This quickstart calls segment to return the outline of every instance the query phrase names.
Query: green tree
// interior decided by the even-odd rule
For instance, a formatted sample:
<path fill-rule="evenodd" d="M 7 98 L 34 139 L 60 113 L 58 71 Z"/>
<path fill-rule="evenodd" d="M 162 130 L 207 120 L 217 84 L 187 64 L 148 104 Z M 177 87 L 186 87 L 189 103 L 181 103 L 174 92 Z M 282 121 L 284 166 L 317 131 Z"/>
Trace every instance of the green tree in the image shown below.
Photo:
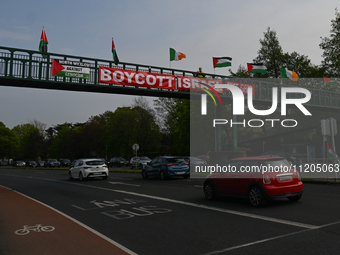
<path fill-rule="evenodd" d="M 107 124 L 107 131 L 108 151 L 110 155 L 115 156 L 129 157 L 133 156 L 133 152 L 132 147 L 135 143 L 139 144 L 140 148 L 138 152 L 141 155 L 150 156 L 159 152 L 159 148 L 161 143 L 161 138 L 160 131 L 155 119 L 155 115 L 153 115 L 147 110 L 139 106 L 133 107 L 119 107 L 112 115 Z"/>
<path fill-rule="evenodd" d="M 261 74 L 257 74 L 253 77 L 271 77 L 278 78 L 280 74 L 280 68 L 283 64 L 282 60 L 283 52 L 282 48 L 277 37 L 276 31 L 272 30 L 268 27 L 266 32 L 264 32 L 264 38 L 260 40 L 260 48 L 257 53 L 257 57 L 254 60 L 255 63 L 263 63 L 267 68 L 267 75 Z"/>
<path fill-rule="evenodd" d="M 252 76 L 248 73 L 248 69 L 245 67 L 241 65 L 240 65 L 237 70 L 236 73 L 232 72 L 230 68 L 229 70 L 230 76 L 234 77 L 243 78 L 249 78 Z"/>
<path fill-rule="evenodd" d="M 1 122 L 0 123 L 0 158 L 5 158 L 9 159 L 14 157 L 15 153 L 19 146 L 20 142 L 19 138 L 16 134 L 15 132 L 8 128 Z"/>
<path fill-rule="evenodd" d="M 327 75 L 339 77 L 340 73 L 340 57 L 339 59 L 340 53 L 340 14 L 336 8 L 335 10 L 335 17 L 331 22 L 331 24 L 330 37 L 321 37 L 321 42 L 319 45 L 320 47 L 323 51 L 322 58 L 323 56 L 322 66 L 326 68 Z"/>
<path fill-rule="evenodd" d="M 37 159 L 41 153 L 41 151 L 43 147 L 43 138 L 41 134 L 39 133 L 39 129 L 34 126 L 35 125 L 29 124 L 20 124 L 22 125 L 18 125 L 13 128 L 13 132 L 19 137 L 20 142 L 19 147 L 17 151 L 17 157 L 23 159 Z"/>

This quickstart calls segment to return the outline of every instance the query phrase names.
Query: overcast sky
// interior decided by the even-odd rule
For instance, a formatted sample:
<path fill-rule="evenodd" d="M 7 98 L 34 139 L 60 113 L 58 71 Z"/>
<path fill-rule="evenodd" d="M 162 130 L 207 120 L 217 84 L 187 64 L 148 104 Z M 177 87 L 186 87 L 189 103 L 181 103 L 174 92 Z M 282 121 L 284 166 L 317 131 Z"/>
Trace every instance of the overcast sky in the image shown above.
<path fill-rule="evenodd" d="M 48 36 L 48 52 L 112 60 L 111 41 L 113 36 L 120 61 L 132 63 L 164 67 L 169 67 L 169 47 L 186 54 L 186 59 L 171 63 L 171 68 L 195 71 L 201 66 L 204 72 L 213 73 L 212 57 L 228 56 L 233 58 L 231 69 L 235 72 L 240 65 L 245 66 L 254 59 L 260 46 L 259 41 L 268 27 L 275 30 L 284 52 L 296 52 L 308 56 L 314 64 L 321 64 L 322 52 L 319 47 L 320 37 L 330 37 L 331 20 L 335 18 L 335 9 L 340 1 L 330 0 L 325 1 L 315 0 L 287 0 L 283 2 L 268 0 L 176 0 L 169 1 L 157 0 L 85 0 L 81 1 L 69 0 L 50 1 L 13 0 L 2 2 L 0 10 L 0 45 L 37 51 L 43 25 Z M 13 88 L 0 86 L 0 121 L 10 128 L 20 124 L 24 124 L 34 119 L 51 126 L 68 122 L 85 122 L 92 116 L 101 114 L 108 110 L 113 111 L 118 107 L 132 105 L 133 96 L 111 95 L 23 88 Z M 228 68 L 216 68 L 216 74 L 229 75 Z M 153 98 L 147 98 L 151 103 Z"/>

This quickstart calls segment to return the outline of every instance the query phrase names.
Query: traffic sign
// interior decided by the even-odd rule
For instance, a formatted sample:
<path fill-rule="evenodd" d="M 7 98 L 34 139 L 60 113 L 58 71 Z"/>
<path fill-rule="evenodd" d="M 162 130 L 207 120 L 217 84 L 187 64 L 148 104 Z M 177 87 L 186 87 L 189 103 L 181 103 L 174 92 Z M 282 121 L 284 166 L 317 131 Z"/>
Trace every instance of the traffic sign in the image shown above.
<path fill-rule="evenodd" d="M 134 144 L 132 147 L 134 151 L 138 151 L 139 149 L 139 145 L 138 144 Z"/>

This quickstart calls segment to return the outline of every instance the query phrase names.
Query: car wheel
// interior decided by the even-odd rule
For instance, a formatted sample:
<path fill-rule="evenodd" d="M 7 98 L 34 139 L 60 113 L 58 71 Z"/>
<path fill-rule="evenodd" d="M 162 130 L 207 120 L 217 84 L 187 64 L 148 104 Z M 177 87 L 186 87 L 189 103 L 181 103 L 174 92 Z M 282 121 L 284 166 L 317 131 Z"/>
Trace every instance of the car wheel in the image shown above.
<path fill-rule="evenodd" d="M 109 177 L 107 176 L 106 176 L 101 177 L 105 180 Z"/>
<path fill-rule="evenodd" d="M 302 196 L 302 193 L 294 196 L 292 196 L 288 197 L 289 200 L 293 202 L 296 201 L 300 200 Z"/>
<path fill-rule="evenodd" d="M 259 207 L 264 205 L 266 201 L 265 200 L 263 193 L 260 188 L 256 186 L 251 186 L 253 187 L 250 187 L 248 194 L 249 201 L 251 205 L 255 207 Z"/>
<path fill-rule="evenodd" d="M 82 173 L 80 171 L 79 176 L 79 180 L 82 181 L 84 180 Z"/>
<path fill-rule="evenodd" d="M 69 171 L 69 180 L 73 180 L 72 173 L 71 175 L 71 171 Z"/>
<path fill-rule="evenodd" d="M 183 178 L 186 179 L 190 177 L 190 175 L 184 175 Z"/>
<path fill-rule="evenodd" d="M 133 164 L 131 164 L 131 169 L 133 169 Z"/>
<path fill-rule="evenodd" d="M 216 193 L 214 185 L 213 186 L 212 182 L 206 182 L 204 185 L 204 194 L 207 200 L 214 200 L 216 197 Z"/>
<path fill-rule="evenodd" d="M 141 169 L 139 170 L 143 169 L 143 165 L 141 164 L 139 164 L 138 167 L 138 169 Z"/>
<path fill-rule="evenodd" d="M 121 167 L 121 164 L 119 162 L 118 167 Z"/>
<path fill-rule="evenodd" d="M 161 180 L 165 180 L 165 175 L 163 171 L 160 171 L 159 176 Z"/>
<path fill-rule="evenodd" d="M 143 169 L 142 174 L 143 179 L 147 179 L 148 178 L 147 174 L 145 170 L 144 171 Z"/>

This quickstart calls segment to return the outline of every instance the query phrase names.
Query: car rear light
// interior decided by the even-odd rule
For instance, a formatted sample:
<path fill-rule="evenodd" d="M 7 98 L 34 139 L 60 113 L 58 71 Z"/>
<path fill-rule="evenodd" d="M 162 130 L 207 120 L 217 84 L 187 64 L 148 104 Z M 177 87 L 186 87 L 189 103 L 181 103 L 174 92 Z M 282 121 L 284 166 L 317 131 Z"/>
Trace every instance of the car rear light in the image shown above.
<path fill-rule="evenodd" d="M 263 183 L 266 184 L 270 184 L 271 182 L 270 177 L 266 174 L 264 174 L 263 177 Z"/>
<path fill-rule="evenodd" d="M 185 165 L 189 165 L 189 163 L 187 162 L 185 162 Z"/>
<path fill-rule="evenodd" d="M 164 165 L 169 166 L 173 166 L 175 164 L 173 163 L 167 163 Z"/>

